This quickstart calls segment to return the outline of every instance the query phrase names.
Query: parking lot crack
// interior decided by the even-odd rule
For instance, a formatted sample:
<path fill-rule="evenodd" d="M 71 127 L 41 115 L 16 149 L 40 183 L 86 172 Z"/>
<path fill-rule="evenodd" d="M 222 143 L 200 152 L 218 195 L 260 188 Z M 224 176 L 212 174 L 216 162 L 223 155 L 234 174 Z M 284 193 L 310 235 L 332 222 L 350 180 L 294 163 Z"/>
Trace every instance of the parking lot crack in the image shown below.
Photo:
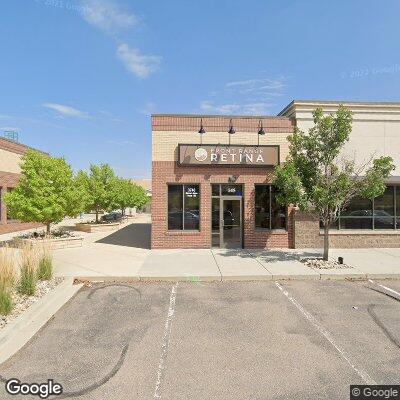
<path fill-rule="evenodd" d="M 394 337 L 379 318 L 374 310 L 376 306 L 375 304 L 372 304 L 367 307 L 367 311 L 373 320 L 378 326 L 390 341 L 393 344 L 397 347 L 400 348 L 400 344 L 398 340 Z"/>

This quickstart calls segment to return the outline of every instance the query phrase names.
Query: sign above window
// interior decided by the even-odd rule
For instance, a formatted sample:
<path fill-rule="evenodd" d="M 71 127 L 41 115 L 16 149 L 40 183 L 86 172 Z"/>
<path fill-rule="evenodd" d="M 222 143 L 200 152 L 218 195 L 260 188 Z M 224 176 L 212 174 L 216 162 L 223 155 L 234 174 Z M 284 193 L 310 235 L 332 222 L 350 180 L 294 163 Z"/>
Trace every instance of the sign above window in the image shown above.
<path fill-rule="evenodd" d="M 275 166 L 279 165 L 279 145 L 273 145 L 254 146 L 244 145 L 215 145 L 205 144 L 201 145 L 189 144 L 179 144 L 179 165 L 219 165 L 223 166 L 228 165 L 236 165 L 256 167 L 258 166 L 262 167 Z"/>

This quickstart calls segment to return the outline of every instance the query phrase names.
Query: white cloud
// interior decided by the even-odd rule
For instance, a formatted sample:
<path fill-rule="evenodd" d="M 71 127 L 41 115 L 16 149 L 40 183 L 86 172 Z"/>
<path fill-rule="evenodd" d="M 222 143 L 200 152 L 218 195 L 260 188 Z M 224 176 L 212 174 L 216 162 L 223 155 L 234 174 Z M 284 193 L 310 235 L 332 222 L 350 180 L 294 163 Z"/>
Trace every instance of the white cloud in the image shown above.
<path fill-rule="evenodd" d="M 124 10 L 113 0 L 81 0 L 82 7 L 81 14 L 82 18 L 88 23 L 100 29 L 113 38 L 117 44 L 117 48 L 116 55 L 122 62 L 127 70 L 140 78 L 146 78 L 153 72 L 159 69 L 162 58 L 158 56 L 145 54 L 136 47 L 131 47 L 126 43 L 121 40 L 121 34 L 124 29 L 135 27 L 139 21 L 135 14 Z"/>
<path fill-rule="evenodd" d="M 269 103 L 264 102 L 246 103 L 241 104 L 237 103 L 225 104 L 215 104 L 214 102 L 206 100 L 207 101 L 202 101 L 200 106 L 203 111 L 208 113 L 225 114 L 229 114 L 233 115 L 237 114 L 250 115 L 258 115 L 267 114 L 274 105 Z"/>
<path fill-rule="evenodd" d="M 139 112 L 144 115 L 149 116 L 152 114 L 154 114 L 156 111 L 157 106 L 156 105 L 154 102 L 147 102 L 144 108 L 140 109 Z"/>
<path fill-rule="evenodd" d="M 122 61 L 126 69 L 141 78 L 145 78 L 153 72 L 159 69 L 159 66 L 161 62 L 161 57 L 158 56 L 142 54 L 139 50 L 131 47 L 125 43 L 121 43 L 117 49 L 117 54 L 118 58 Z"/>
<path fill-rule="evenodd" d="M 82 0 L 82 4 L 81 13 L 83 18 L 90 24 L 109 33 L 114 33 L 122 29 L 130 28 L 138 23 L 138 18 L 132 13 L 123 10 L 115 3 L 109 0 Z"/>
<path fill-rule="evenodd" d="M 10 126 L 6 126 L 4 127 L 0 127 L 0 131 L 17 131 L 20 130 L 16 127 Z"/>
<path fill-rule="evenodd" d="M 113 122 L 123 122 L 123 120 L 121 118 L 117 117 L 112 113 L 106 110 L 103 110 L 99 111 L 99 113 L 101 116 L 103 118 Z"/>
<path fill-rule="evenodd" d="M 266 78 L 256 79 L 251 79 L 239 81 L 229 82 L 225 85 L 226 88 L 231 89 L 244 94 L 251 93 L 266 97 L 273 97 L 282 95 L 286 87 L 286 77 L 280 77 L 275 79 Z"/>
<path fill-rule="evenodd" d="M 90 118 L 89 117 L 88 113 L 82 111 L 72 107 L 65 105 L 54 103 L 43 103 L 42 106 L 56 111 L 62 116 L 67 117 L 88 118 Z"/>
<path fill-rule="evenodd" d="M 208 99 L 204 100 L 200 103 L 200 107 L 203 112 L 221 114 L 263 115 L 269 113 L 275 105 L 273 101 L 277 96 L 281 96 L 285 94 L 287 77 L 280 76 L 276 78 L 257 78 L 228 82 L 219 90 L 210 92 L 210 96 L 213 100 Z M 235 99 L 234 103 L 231 99 Z"/>

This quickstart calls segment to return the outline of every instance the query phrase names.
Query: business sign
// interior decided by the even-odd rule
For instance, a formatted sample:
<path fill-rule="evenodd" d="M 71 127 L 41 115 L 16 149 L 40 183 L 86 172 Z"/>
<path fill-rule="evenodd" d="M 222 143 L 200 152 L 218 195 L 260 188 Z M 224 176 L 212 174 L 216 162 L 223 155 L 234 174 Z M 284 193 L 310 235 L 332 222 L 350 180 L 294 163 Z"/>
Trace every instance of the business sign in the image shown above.
<path fill-rule="evenodd" d="M 269 166 L 277 166 L 279 163 L 279 146 L 275 145 L 266 146 L 232 145 L 214 145 L 206 144 L 202 145 L 184 144 L 179 144 L 179 165 L 219 165 L 223 166 L 227 165 L 258 166 L 266 167 Z"/>

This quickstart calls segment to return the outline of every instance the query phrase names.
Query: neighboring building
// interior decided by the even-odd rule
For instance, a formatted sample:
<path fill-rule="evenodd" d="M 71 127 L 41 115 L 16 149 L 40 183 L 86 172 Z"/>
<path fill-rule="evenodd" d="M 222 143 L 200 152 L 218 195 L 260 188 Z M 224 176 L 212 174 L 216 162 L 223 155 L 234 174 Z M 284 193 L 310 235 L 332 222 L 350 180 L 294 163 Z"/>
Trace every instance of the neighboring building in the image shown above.
<path fill-rule="evenodd" d="M 222 247 L 269 248 L 284 247 L 322 247 L 323 238 L 318 222 L 290 207 L 286 208 L 278 205 L 275 199 L 276 190 L 272 184 L 275 166 L 285 161 L 289 147 L 287 138 L 297 126 L 306 131 L 312 124 L 312 110 L 321 106 L 326 112 L 333 112 L 338 108 L 339 102 L 293 101 L 277 117 L 176 115 L 152 115 L 152 248 L 199 248 Z M 354 112 L 353 132 L 344 152 L 359 162 L 371 156 L 391 155 L 396 163 L 395 175 L 389 179 L 387 193 L 372 202 L 356 198 L 331 233 L 331 247 L 400 247 L 400 103 L 343 103 Z"/>
<path fill-rule="evenodd" d="M 384 195 L 371 201 L 364 199 L 354 199 L 345 213 L 341 216 L 331 232 L 331 246 L 341 248 L 364 247 L 400 247 L 400 103 L 368 102 L 307 101 L 295 100 L 279 113 L 280 116 L 286 116 L 296 121 L 297 128 L 306 131 L 313 126 L 312 111 L 319 106 L 328 114 L 337 112 L 339 104 L 343 104 L 352 111 L 353 115 L 352 131 L 349 142 L 346 144 L 342 155 L 347 158 L 355 160 L 357 165 L 363 165 L 373 157 L 391 156 L 396 167 L 387 183 L 387 189 Z M 297 214 L 295 225 L 295 234 L 294 243 L 295 247 L 321 247 L 323 240 L 322 235 L 318 229 L 318 222 L 312 220 L 309 216 Z"/>
<path fill-rule="evenodd" d="M 0 234 L 26 229 L 37 226 L 39 224 L 29 223 L 22 223 L 8 218 L 6 206 L 4 200 L 5 194 L 17 186 L 20 175 L 20 166 L 21 156 L 29 150 L 33 150 L 29 147 L 5 138 L 0 138 Z"/>

